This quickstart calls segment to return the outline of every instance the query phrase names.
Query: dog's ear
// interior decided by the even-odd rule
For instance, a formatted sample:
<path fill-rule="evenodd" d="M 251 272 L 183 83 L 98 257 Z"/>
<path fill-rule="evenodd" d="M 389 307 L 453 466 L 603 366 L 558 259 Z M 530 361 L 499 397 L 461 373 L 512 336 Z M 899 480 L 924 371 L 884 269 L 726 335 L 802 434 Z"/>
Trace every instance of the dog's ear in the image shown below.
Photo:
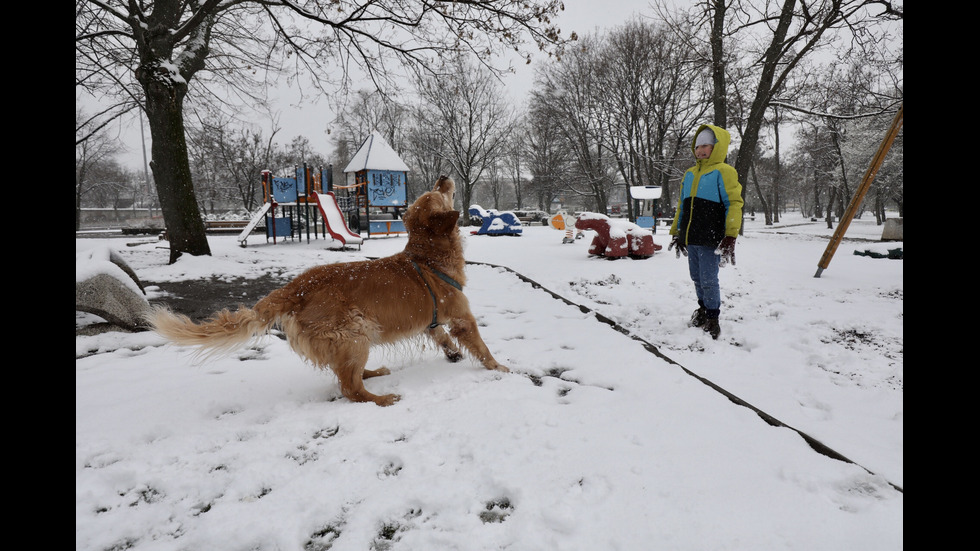
<path fill-rule="evenodd" d="M 459 211 L 451 210 L 431 214 L 429 218 L 430 224 L 433 232 L 437 234 L 448 234 L 455 229 L 460 215 Z"/>

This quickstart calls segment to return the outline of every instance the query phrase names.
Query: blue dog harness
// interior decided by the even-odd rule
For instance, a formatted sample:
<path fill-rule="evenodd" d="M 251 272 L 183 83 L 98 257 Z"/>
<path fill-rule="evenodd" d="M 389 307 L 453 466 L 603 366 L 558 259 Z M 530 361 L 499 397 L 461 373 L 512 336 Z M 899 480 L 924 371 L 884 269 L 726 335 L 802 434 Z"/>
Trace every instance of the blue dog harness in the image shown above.
<path fill-rule="evenodd" d="M 430 330 L 440 325 L 437 321 L 438 314 L 437 309 L 437 299 L 431 287 L 423 276 L 420 266 L 413 260 L 409 259 L 414 268 L 419 275 L 426 287 L 433 301 L 433 310 L 432 323 L 428 326 Z M 458 290 L 462 290 L 461 285 L 456 281 L 444 273 L 433 268 L 427 266 L 428 269 L 442 280 Z"/>

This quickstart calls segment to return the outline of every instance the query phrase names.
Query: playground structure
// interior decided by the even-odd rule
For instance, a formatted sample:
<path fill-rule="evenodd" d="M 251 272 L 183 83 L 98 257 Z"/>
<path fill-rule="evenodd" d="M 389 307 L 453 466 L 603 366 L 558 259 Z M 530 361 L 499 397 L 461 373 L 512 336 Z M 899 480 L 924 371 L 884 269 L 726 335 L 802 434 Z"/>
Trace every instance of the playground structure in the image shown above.
<path fill-rule="evenodd" d="M 275 244 L 280 239 L 302 239 L 304 231 L 308 243 L 311 236 L 318 238 L 321 234 L 344 247 L 363 244 L 362 232 L 366 232 L 367 237 L 399 235 L 407 233 L 400 216 L 401 210 L 407 205 L 406 188 L 408 167 L 377 133 L 372 133 L 364 142 L 343 172 L 354 175 L 354 185 L 334 185 L 332 181 L 332 168 L 313 170 L 306 165 L 296 169 L 295 177 L 274 177 L 270 171 L 263 171 L 262 180 L 265 201 L 238 237 L 242 247 L 246 246 L 248 237 L 261 220 L 265 220 L 267 243 L 270 237 Z"/>
<path fill-rule="evenodd" d="M 335 189 L 347 190 L 353 202 L 351 225 L 367 232 L 367 236 L 385 236 L 406 234 L 407 231 L 401 218 L 401 212 L 407 205 L 407 195 L 406 190 L 408 167 L 388 144 L 378 132 L 372 132 L 365 140 L 346 167 L 344 173 L 354 175 L 354 184 L 350 186 L 339 186 Z"/>
<path fill-rule="evenodd" d="M 262 171 L 264 203 L 237 238 L 242 246 L 246 246 L 248 237 L 260 221 L 265 221 L 266 239 L 278 243 L 279 239 L 302 240 L 304 232 L 308 243 L 311 236 L 319 239 L 320 235 L 340 243 L 342 248 L 348 245 L 360 245 L 363 241 L 360 235 L 350 230 L 345 221 L 338 202 L 331 190 L 331 167 L 315 171 L 305 165 L 296 169 L 295 177 L 274 177 L 270 171 Z M 328 189 L 326 193 L 321 192 L 325 184 Z"/>
<path fill-rule="evenodd" d="M 470 234 L 477 235 L 499 235 L 520 236 L 523 232 L 523 226 L 521 222 L 513 212 L 507 211 L 497 211 L 493 209 L 484 209 L 479 205 L 475 204 L 470 206 L 468 212 L 470 216 L 481 218 L 481 226 L 479 230 L 473 231 Z"/>
<path fill-rule="evenodd" d="M 576 229 L 596 231 L 596 235 L 590 245 L 588 253 L 592 255 L 601 256 L 612 259 L 627 257 L 638 259 L 648 258 L 663 247 L 654 243 L 652 232 L 626 220 L 620 219 L 611 219 L 605 215 L 586 212 L 580 214 L 575 223 Z"/>

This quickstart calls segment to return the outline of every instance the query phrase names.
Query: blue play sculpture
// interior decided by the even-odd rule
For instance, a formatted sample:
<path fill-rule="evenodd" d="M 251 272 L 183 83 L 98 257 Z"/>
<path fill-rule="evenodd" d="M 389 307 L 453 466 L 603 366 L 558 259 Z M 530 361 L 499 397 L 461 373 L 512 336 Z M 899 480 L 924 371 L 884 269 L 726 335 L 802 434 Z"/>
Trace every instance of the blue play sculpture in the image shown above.
<path fill-rule="evenodd" d="M 497 211 L 493 209 L 485 209 L 475 204 L 470 206 L 469 213 L 471 216 L 478 217 L 482 220 L 481 228 L 470 233 L 474 235 L 501 235 L 518 236 L 522 235 L 523 229 L 522 223 L 513 212 L 507 211 Z"/>

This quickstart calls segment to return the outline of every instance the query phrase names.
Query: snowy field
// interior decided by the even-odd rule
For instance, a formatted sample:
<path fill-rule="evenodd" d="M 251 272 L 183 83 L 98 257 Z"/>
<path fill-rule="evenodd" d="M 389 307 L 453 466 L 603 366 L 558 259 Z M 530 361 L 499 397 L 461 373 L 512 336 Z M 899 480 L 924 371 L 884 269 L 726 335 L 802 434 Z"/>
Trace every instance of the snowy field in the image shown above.
<path fill-rule="evenodd" d="M 882 226 L 856 219 L 822 277 L 813 277 L 831 234 L 825 224 L 789 215 L 776 227 L 749 220 L 736 248 L 736 265 L 722 268 L 722 335 L 717 341 L 686 324 L 696 304 L 686 262 L 665 249 L 670 239 L 662 226 L 654 238 L 664 249 L 651 258 L 610 260 L 586 255 L 591 236 L 563 245 L 563 231 L 526 225 L 523 237 L 465 236 L 469 275 L 466 290 L 486 343 L 511 374 L 489 372 L 469 360 L 452 364 L 424 342 L 375 351 L 367 367 L 388 366 L 393 374 L 366 382 L 374 393 L 400 393 L 403 399 L 389 409 L 342 399 L 332 373 L 314 371 L 273 334 L 226 358 L 204 361 L 148 332 L 76 336 L 76 550 L 374 551 L 381 550 L 643 551 L 648 550 L 895 550 L 903 548 L 903 261 L 853 254 L 902 247 L 902 243 L 881 243 Z M 110 246 L 146 282 L 295 276 L 312 265 L 383 256 L 402 250 L 405 237 L 370 239 L 357 251 L 330 251 L 326 240 L 272 244 L 255 235 L 243 249 L 233 236 L 210 237 L 212 257 L 185 257 L 169 266 L 167 244 L 150 238 L 76 239 L 76 252 Z M 151 302 L 167 302 L 167 295 L 151 284 L 146 291 Z M 76 326 L 92 320 L 76 313 Z"/>

